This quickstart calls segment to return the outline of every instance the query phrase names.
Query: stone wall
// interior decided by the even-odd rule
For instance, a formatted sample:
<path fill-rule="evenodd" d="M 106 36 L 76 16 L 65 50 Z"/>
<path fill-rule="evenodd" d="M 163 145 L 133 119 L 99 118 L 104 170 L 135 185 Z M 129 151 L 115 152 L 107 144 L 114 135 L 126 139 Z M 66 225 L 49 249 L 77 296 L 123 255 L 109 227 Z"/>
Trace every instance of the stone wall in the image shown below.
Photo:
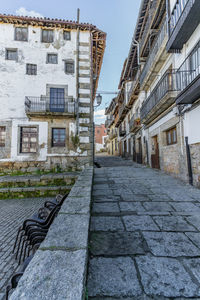
<path fill-rule="evenodd" d="M 197 144 L 191 144 L 190 146 L 191 160 L 192 164 L 193 180 L 193 184 L 198 187 L 200 188 L 200 143 L 195 143 Z"/>
<path fill-rule="evenodd" d="M 80 175 L 67 198 L 62 206 L 60 211 L 53 223 L 44 241 L 28 266 L 24 274 L 20 280 L 17 288 L 10 297 L 10 300 L 30 300 L 45 300 L 49 299 L 54 300 L 81 300 L 85 299 L 85 284 L 87 269 L 88 243 L 88 238 L 90 214 L 91 194 L 93 174 L 93 168 L 88 166 Z"/>

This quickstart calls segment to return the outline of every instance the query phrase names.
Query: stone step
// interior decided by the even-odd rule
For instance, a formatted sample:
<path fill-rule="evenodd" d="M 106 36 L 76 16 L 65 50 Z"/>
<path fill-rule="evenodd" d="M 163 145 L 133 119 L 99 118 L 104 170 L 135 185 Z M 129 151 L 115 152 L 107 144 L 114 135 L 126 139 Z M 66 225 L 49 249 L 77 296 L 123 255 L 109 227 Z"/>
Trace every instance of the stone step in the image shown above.
<path fill-rule="evenodd" d="M 52 197 L 57 195 L 58 194 L 69 194 L 70 191 L 73 185 L 67 185 L 63 186 L 49 186 L 29 187 L 21 187 L 15 188 L 17 187 L 11 188 L 0 188 L 0 200 L 6 199 L 25 198 L 47 197 Z"/>
<path fill-rule="evenodd" d="M 29 175 L 23 176 L 25 175 L 13 176 L 0 176 L 0 188 L 6 188 L 25 187 L 29 187 L 50 186 L 61 186 L 72 185 L 74 184 L 76 179 L 78 178 L 79 172 L 69 172 L 67 173 L 61 173 L 57 174 L 51 173 L 43 175 Z"/>

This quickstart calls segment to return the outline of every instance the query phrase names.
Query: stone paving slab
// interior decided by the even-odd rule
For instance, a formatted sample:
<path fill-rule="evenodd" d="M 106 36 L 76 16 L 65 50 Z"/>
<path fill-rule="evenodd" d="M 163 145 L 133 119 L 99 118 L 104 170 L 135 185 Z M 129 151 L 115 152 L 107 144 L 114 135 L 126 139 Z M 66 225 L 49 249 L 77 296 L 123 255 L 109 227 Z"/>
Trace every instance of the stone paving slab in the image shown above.
<path fill-rule="evenodd" d="M 121 255 L 125 255 L 144 254 L 147 249 L 146 243 L 145 242 L 143 238 L 139 232 L 120 232 L 114 233 L 106 232 L 93 232 L 90 237 L 90 250 L 93 256 L 105 255 L 106 256 Z"/>
<path fill-rule="evenodd" d="M 196 256 L 200 256 L 200 249 L 197 248 L 187 237 L 187 236 L 182 233 L 176 232 L 178 233 L 172 232 L 143 232 L 143 235 L 150 249 L 155 256 L 167 256 L 174 257 L 191 256 L 189 257 Z"/>
<path fill-rule="evenodd" d="M 139 282 L 137 278 L 136 270 L 132 259 L 127 257 L 109 258 L 105 258 L 95 258 L 90 261 L 89 271 L 88 286 L 88 291 L 89 296 L 96 296 L 100 295 L 105 296 L 139 296 L 142 292 Z"/>
<path fill-rule="evenodd" d="M 200 296 L 199 290 L 197 284 L 193 282 L 191 278 L 184 268 L 179 262 L 178 260 L 172 258 L 154 257 L 146 256 L 136 257 L 136 261 L 140 272 L 142 284 L 147 295 L 162 295 L 168 297 L 178 297 L 183 296 L 185 297 Z"/>
<path fill-rule="evenodd" d="M 151 169 L 117 157 L 99 157 L 99 163 L 102 167 L 95 170 L 94 178 L 95 186 L 93 193 L 93 206 L 90 230 L 88 288 L 89 300 L 180 300 L 187 299 L 200 300 L 200 191 L 160 171 Z"/>

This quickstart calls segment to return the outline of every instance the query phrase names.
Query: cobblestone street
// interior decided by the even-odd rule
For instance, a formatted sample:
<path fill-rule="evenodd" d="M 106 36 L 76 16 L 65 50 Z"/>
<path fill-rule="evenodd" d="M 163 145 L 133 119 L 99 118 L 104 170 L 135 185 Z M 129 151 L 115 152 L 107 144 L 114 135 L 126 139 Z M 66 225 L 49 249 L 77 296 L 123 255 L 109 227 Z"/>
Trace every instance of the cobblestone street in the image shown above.
<path fill-rule="evenodd" d="M 93 200 L 89 247 L 90 251 L 88 278 L 88 294 L 90 300 L 111 299 L 143 300 L 152 299 L 200 299 L 200 191 L 180 181 L 157 170 L 138 165 L 128 160 L 123 160 L 118 157 L 97 157 L 97 162 L 103 167 L 95 169 L 93 192 Z"/>
<path fill-rule="evenodd" d="M 24 220 L 32 216 L 43 204 L 47 199 L 32 198 L 28 199 L 20 199 L 4 200 L 0 200 L 0 300 L 4 299 L 5 293 L 5 288 L 9 279 L 16 270 L 17 270 L 18 266 L 11 252 L 13 247 L 16 235 L 17 230 Z"/>

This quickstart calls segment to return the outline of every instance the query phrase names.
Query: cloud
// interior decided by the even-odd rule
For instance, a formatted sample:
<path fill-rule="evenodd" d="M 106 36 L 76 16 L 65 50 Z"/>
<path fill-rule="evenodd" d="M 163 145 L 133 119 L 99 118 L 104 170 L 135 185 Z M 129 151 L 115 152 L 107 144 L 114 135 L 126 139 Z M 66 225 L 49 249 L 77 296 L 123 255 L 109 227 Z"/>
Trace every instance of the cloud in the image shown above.
<path fill-rule="evenodd" d="M 105 109 L 101 109 L 103 110 L 98 110 L 94 112 L 95 122 L 97 124 L 105 123 L 104 122 L 106 117 L 105 114 Z"/>
<path fill-rule="evenodd" d="M 43 18 L 43 17 L 44 16 L 39 13 L 32 10 L 28 11 L 26 8 L 22 7 L 20 7 L 20 8 L 16 10 L 16 14 L 22 16 L 36 17 Z"/>
<path fill-rule="evenodd" d="M 101 109 L 103 110 L 98 110 L 94 112 L 94 116 L 97 118 L 103 118 L 104 120 L 105 116 L 105 109 Z"/>

